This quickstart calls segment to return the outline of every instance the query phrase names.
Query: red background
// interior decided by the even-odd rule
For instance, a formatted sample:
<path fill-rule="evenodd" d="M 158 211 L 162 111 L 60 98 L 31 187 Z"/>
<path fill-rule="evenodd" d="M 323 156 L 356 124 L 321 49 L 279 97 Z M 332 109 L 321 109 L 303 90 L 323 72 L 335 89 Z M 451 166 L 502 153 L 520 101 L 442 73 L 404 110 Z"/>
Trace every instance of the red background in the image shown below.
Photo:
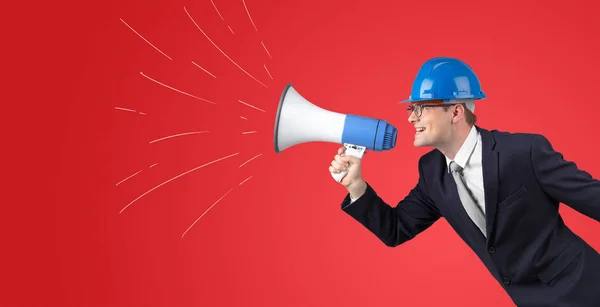
<path fill-rule="evenodd" d="M 213 0 L 225 21 L 220 18 L 210 1 L 124 1 L 5 4 L 3 11 L 3 146 L 2 281 L 0 306 L 439 306 L 514 306 L 509 297 L 443 219 L 405 245 L 390 249 L 339 209 L 346 190 L 332 180 L 327 169 L 339 145 L 323 143 L 304 144 L 275 155 L 273 148 L 273 128 L 280 92 L 289 81 L 309 100 L 328 110 L 386 119 L 399 128 L 397 147 L 392 151 L 366 155 L 364 177 L 389 204 L 394 205 L 416 184 L 418 157 L 430 149 L 412 147 L 413 131 L 397 101 L 407 98 L 412 80 L 423 61 L 434 56 L 455 56 L 468 62 L 477 73 L 489 98 L 476 106 L 480 127 L 507 131 L 543 133 L 565 157 L 598 178 L 600 171 L 595 141 L 599 106 L 596 102 L 599 28 L 592 1 L 545 2 L 415 1 L 289 1 L 245 0 L 258 32 L 254 29 L 241 0 Z M 598 250 L 600 224 L 564 206 L 561 210 L 568 225 Z M 132 200 L 161 183 L 195 167 L 234 153 L 240 154 L 189 173 L 152 191 L 118 214 Z M 244 69 L 269 87 L 263 87 L 232 64 L 199 31 L 184 11 L 184 7 L 213 41 Z M 139 72 L 182 91 L 217 102 L 212 105 L 161 86 L 143 77 Z M 212 132 L 173 138 L 151 144 L 150 140 L 200 129 Z M 182 234 L 211 205 L 233 187 L 232 191 L 199 220 L 182 239 Z M 121 22 L 120 17 L 170 58 L 158 52 Z M 239 99 L 263 109 L 264 113 L 238 103 Z M 191 60 L 210 71 L 216 79 L 191 64 Z M 118 182 L 140 170 L 144 171 L 117 186 Z M 118 110 L 114 107 L 133 109 L 148 115 Z M 240 168 L 240 164 L 257 155 L 262 155 Z M 262 65 L 266 65 L 274 79 L 270 79 Z M 273 58 L 262 48 L 263 41 Z"/>

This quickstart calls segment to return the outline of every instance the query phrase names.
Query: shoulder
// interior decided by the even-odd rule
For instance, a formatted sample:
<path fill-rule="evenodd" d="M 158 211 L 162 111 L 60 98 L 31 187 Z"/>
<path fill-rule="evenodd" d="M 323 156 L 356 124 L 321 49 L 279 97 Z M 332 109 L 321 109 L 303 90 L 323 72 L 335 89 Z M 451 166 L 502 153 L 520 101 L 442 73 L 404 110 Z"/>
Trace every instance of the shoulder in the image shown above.
<path fill-rule="evenodd" d="M 438 150 L 434 148 L 420 157 L 418 163 L 420 171 L 423 170 L 434 170 L 440 168 L 445 168 L 445 162 L 446 160 L 443 154 Z"/>
<path fill-rule="evenodd" d="M 536 138 L 543 137 L 543 135 L 535 133 L 520 132 L 516 132 L 504 131 L 495 129 L 489 131 L 493 136 L 496 140 L 503 140 L 516 141 L 514 140 L 523 141 L 534 141 Z"/>
<path fill-rule="evenodd" d="M 498 130 L 497 129 L 491 130 L 480 129 L 481 134 L 484 139 L 487 132 L 493 139 L 497 146 L 501 148 L 509 148 L 530 149 L 534 146 L 549 144 L 548 138 L 541 134 L 537 133 L 517 132 L 513 132 Z"/>

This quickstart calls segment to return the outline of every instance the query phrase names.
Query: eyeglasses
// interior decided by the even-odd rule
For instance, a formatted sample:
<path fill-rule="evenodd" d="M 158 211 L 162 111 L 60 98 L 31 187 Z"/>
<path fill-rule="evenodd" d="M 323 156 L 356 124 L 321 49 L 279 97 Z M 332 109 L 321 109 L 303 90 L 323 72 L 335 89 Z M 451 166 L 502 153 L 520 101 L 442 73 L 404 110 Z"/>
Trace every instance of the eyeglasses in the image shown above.
<path fill-rule="evenodd" d="M 451 104 L 428 104 L 430 105 L 424 104 L 413 104 L 415 105 L 411 105 L 406 108 L 407 116 L 411 116 L 413 112 L 418 117 L 422 116 L 423 109 L 431 107 L 438 107 L 451 106 Z"/>

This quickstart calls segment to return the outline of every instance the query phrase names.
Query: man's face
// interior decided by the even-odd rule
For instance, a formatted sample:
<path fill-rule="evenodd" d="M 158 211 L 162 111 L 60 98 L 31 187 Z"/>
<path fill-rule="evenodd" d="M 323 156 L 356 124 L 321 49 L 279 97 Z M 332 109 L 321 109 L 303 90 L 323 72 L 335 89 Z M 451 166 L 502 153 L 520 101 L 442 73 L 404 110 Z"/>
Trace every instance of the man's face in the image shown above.
<path fill-rule="evenodd" d="M 442 101 L 426 101 L 424 102 L 415 103 L 411 105 L 417 109 L 410 113 L 408 120 L 415 127 L 414 144 L 415 147 L 430 146 L 436 147 L 443 144 L 450 139 L 449 137 L 451 121 L 451 110 L 445 111 L 442 105 Z M 416 116 L 419 112 L 418 108 L 421 108 L 420 112 L 420 116 Z"/>

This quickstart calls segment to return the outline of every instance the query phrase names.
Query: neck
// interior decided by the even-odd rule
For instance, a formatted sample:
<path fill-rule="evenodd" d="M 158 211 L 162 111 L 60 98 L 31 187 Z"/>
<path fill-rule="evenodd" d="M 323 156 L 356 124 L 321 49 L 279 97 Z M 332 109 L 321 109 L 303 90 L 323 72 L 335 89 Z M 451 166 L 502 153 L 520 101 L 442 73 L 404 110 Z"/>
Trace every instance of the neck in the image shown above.
<path fill-rule="evenodd" d="M 465 141 L 469 134 L 472 126 L 467 124 L 461 124 L 459 125 L 453 126 L 449 140 L 443 144 L 436 146 L 437 149 L 450 159 L 453 161 L 458 151 Z"/>

